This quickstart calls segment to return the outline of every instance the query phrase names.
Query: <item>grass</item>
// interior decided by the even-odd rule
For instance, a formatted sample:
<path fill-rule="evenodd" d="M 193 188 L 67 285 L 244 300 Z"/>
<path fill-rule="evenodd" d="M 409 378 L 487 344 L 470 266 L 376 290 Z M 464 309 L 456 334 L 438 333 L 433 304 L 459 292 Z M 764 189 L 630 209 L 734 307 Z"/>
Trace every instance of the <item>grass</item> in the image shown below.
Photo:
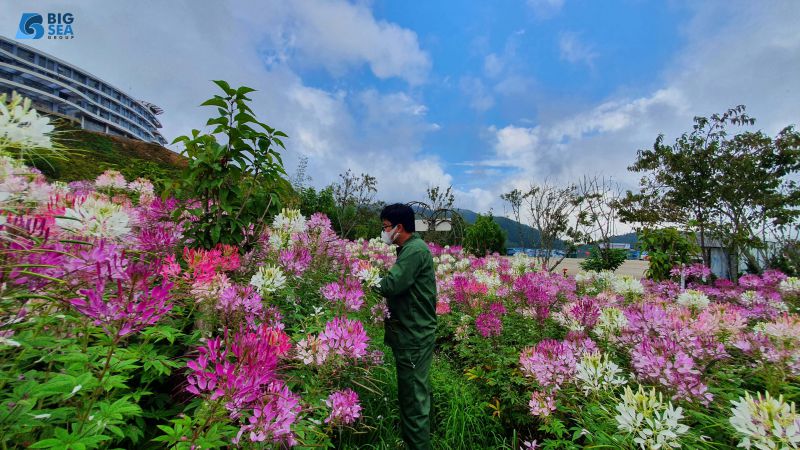
<path fill-rule="evenodd" d="M 512 449 L 512 439 L 507 439 L 500 423 L 492 417 L 490 411 L 477 388 L 467 382 L 463 374 L 454 369 L 452 363 L 443 355 L 435 354 L 430 376 L 433 389 L 432 420 L 432 442 L 435 449 Z M 343 433 L 336 448 L 353 449 L 386 449 L 403 448 L 397 404 L 396 377 L 390 352 L 387 348 L 387 359 L 386 370 L 380 373 L 379 383 L 384 384 L 383 397 L 373 396 L 362 396 L 363 411 L 368 411 L 370 416 L 363 419 L 369 431 L 358 433 Z"/>
<path fill-rule="evenodd" d="M 187 164 L 187 160 L 175 152 L 155 144 L 72 128 L 66 128 L 58 133 L 55 141 L 65 148 L 63 158 L 53 158 L 33 157 L 28 163 L 42 171 L 50 180 L 67 182 L 83 180 L 92 180 L 108 169 L 119 170 L 129 181 L 141 177 L 151 179 L 158 188 L 170 180 L 177 179 L 182 170 Z"/>

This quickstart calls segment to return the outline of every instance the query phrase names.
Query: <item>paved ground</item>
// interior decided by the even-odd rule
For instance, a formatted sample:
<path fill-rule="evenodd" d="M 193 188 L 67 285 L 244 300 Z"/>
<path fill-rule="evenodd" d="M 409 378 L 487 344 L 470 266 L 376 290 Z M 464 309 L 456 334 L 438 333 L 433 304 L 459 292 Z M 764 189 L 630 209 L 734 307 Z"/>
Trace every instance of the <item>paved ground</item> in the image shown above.
<path fill-rule="evenodd" d="M 622 275 L 628 275 L 639 279 L 644 277 L 644 273 L 647 269 L 649 264 L 647 261 L 635 260 L 626 260 L 623 264 L 615 273 Z M 566 267 L 568 275 L 574 275 L 580 271 L 579 263 L 584 259 L 571 258 L 567 258 L 554 270 L 560 273 Z"/>

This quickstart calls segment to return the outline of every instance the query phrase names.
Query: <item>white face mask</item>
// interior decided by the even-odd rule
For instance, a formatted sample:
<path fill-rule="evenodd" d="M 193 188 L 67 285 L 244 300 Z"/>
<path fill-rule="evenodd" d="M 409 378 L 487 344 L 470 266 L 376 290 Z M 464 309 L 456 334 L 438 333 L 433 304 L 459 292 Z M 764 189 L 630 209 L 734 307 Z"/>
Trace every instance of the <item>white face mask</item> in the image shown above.
<path fill-rule="evenodd" d="M 396 225 L 395 227 L 393 227 L 391 232 L 388 232 L 384 230 L 381 233 L 381 240 L 388 245 L 391 245 L 394 241 L 397 235 Z"/>

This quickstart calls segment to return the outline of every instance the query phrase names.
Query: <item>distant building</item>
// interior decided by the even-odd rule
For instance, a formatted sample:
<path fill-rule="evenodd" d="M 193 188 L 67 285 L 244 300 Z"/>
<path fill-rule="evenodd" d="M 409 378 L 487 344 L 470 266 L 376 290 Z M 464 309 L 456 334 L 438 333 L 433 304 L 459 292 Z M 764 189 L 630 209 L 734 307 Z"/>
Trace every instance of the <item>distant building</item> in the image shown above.
<path fill-rule="evenodd" d="M 612 249 L 617 249 L 630 250 L 631 248 L 631 244 L 627 243 L 611 243 L 607 245 Z M 597 244 L 598 248 L 606 248 L 607 243 L 606 245 L 605 241 Z"/>
<path fill-rule="evenodd" d="M 739 273 L 747 271 L 747 261 L 745 257 L 740 255 L 739 261 L 735 261 L 735 259 L 729 250 L 717 239 L 706 237 L 703 248 L 710 254 L 710 268 L 713 274 L 719 278 L 731 279 L 734 270 Z M 767 242 L 767 255 L 771 256 L 780 250 L 777 243 L 773 242 Z M 765 267 L 768 262 L 764 258 L 760 252 L 754 252 L 754 256 L 761 266 Z M 700 245 L 699 237 L 697 237 L 697 244 Z"/>
<path fill-rule="evenodd" d="M 131 97 L 112 85 L 81 69 L 44 52 L 4 37 L 0 35 L 0 94 L 15 91 L 31 99 L 35 109 L 70 120 L 84 129 L 132 138 L 164 145 L 168 142 L 157 130 L 162 127 L 156 116 L 164 112 L 157 106 Z"/>

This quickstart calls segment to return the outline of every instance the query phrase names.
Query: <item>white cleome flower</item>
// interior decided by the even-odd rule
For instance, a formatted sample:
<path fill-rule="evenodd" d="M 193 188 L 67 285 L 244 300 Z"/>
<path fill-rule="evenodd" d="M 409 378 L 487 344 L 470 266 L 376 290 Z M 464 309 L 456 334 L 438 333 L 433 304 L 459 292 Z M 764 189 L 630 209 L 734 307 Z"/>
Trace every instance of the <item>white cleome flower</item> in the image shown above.
<path fill-rule="evenodd" d="M 51 148 L 52 144 L 50 136 L 54 129 L 49 120 L 46 116 L 40 116 L 32 106 L 30 99 L 23 98 L 14 93 L 9 104 L 6 95 L 0 95 L 0 145 L 25 148 Z"/>
<path fill-rule="evenodd" d="M 576 378 L 580 386 L 585 394 L 612 389 L 617 386 L 625 384 L 626 380 L 619 375 L 623 372 L 616 363 L 609 360 L 608 355 L 595 352 L 585 354 L 577 365 L 576 370 Z"/>
<path fill-rule="evenodd" d="M 699 291 L 689 289 L 681 293 L 677 298 L 677 303 L 681 305 L 686 306 L 693 308 L 700 309 L 704 309 L 708 306 L 709 302 L 709 298 L 703 293 Z"/>
<path fill-rule="evenodd" d="M 585 327 L 576 319 L 566 314 L 562 311 L 559 311 L 552 314 L 553 319 L 557 322 L 562 325 L 570 331 L 581 332 L 585 331 Z"/>
<path fill-rule="evenodd" d="M 286 278 L 280 267 L 273 265 L 268 265 L 266 266 L 259 267 L 258 271 L 253 275 L 250 281 L 250 284 L 257 288 L 260 293 L 262 294 L 275 292 L 285 286 L 286 282 Z"/>
<path fill-rule="evenodd" d="M 794 277 L 790 277 L 780 282 L 779 287 L 780 291 L 785 295 L 795 295 L 800 294 L 800 278 Z"/>
<path fill-rule="evenodd" d="M 760 392 L 755 399 L 747 393 L 737 401 L 733 401 L 732 415 L 730 422 L 741 438 L 738 446 L 749 449 L 753 447 L 760 449 L 796 449 L 800 443 L 800 417 L 796 412 L 794 402 L 787 404 L 781 395 L 776 399 L 767 392 L 762 399 Z"/>
<path fill-rule="evenodd" d="M 523 274 L 531 270 L 531 258 L 524 253 L 518 251 L 511 259 L 511 266 L 513 271 L 518 274 Z"/>
<path fill-rule="evenodd" d="M 290 233 L 297 233 L 306 231 L 307 227 L 306 219 L 298 210 L 283 208 L 280 214 L 276 215 L 273 220 L 272 227 L 274 229 L 279 229 L 284 230 Z"/>
<path fill-rule="evenodd" d="M 4 337 L 0 336 L 0 346 L 4 345 L 14 347 L 18 347 L 22 345 L 17 341 Z"/>
<path fill-rule="evenodd" d="M 743 305 L 748 306 L 755 304 L 760 303 L 764 301 L 763 297 L 756 291 L 749 290 L 740 294 L 740 301 Z"/>
<path fill-rule="evenodd" d="M 471 267 L 471 263 L 469 259 L 467 258 L 462 258 L 455 263 L 456 269 L 460 271 L 463 271 Z"/>
<path fill-rule="evenodd" d="M 683 411 L 681 407 L 674 408 L 671 402 L 664 404 L 662 395 L 653 388 L 647 393 L 640 385 L 635 393 L 626 385 L 621 401 L 615 408 L 618 413 L 615 417 L 619 430 L 632 433 L 634 437 L 633 441 L 643 450 L 682 447 L 678 439 L 689 430 L 688 426 L 678 423 L 683 417 Z"/>
<path fill-rule="evenodd" d="M 64 217 L 56 218 L 56 225 L 62 229 L 81 236 L 113 239 L 128 235 L 131 231 L 129 226 L 130 218 L 120 205 L 115 204 L 96 198 L 88 198 L 81 204 L 65 210 Z"/>
<path fill-rule="evenodd" d="M 615 293 L 625 296 L 636 295 L 642 295 L 644 292 L 644 287 L 639 280 L 629 276 L 625 276 L 621 277 L 616 277 L 611 282 L 611 286 Z"/>
<path fill-rule="evenodd" d="M 452 271 L 454 267 L 453 265 L 446 263 L 440 263 L 436 265 L 436 274 L 439 276 L 443 276 Z"/>
<path fill-rule="evenodd" d="M 497 273 L 491 273 L 484 270 L 477 270 L 474 272 L 474 276 L 477 281 L 487 286 L 490 291 L 494 292 L 502 283 Z"/>
<path fill-rule="evenodd" d="M 488 271 L 494 271 L 498 269 L 500 265 L 499 259 L 495 258 L 487 258 L 485 264 L 485 269 Z"/>
<path fill-rule="evenodd" d="M 602 309 L 596 325 L 593 330 L 597 335 L 606 339 L 610 337 L 619 335 L 620 333 L 627 324 L 627 319 L 622 311 L 613 307 L 608 307 Z"/>
<path fill-rule="evenodd" d="M 379 286 L 382 279 L 380 276 L 380 270 L 376 267 L 372 267 L 367 268 L 363 268 L 359 270 L 354 275 L 361 280 L 366 286 L 375 288 Z"/>
<path fill-rule="evenodd" d="M 593 282 L 597 275 L 597 272 L 591 271 L 581 271 L 575 275 L 575 282 L 581 284 Z"/>

